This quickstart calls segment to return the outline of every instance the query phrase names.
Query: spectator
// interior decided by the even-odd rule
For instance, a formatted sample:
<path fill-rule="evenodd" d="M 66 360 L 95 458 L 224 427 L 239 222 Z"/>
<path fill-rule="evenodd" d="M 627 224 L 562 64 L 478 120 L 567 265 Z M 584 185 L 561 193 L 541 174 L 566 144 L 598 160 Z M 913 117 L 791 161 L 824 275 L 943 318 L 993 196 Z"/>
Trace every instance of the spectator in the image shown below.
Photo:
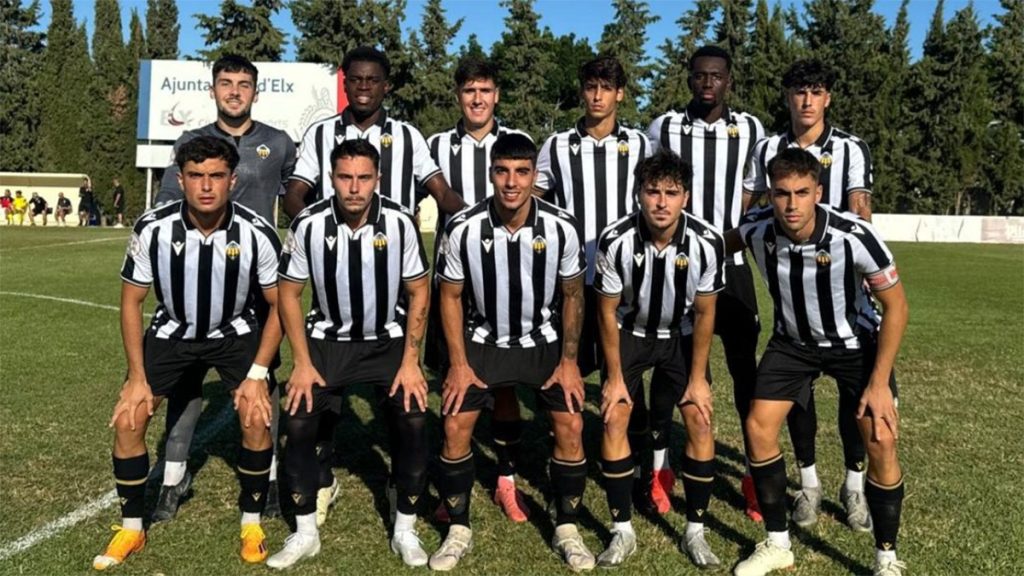
<path fill-rule="evenodd" d="M 79 196 L 80 200 L 78 208 L 80 221 L 78 226 L 89 226 L 91 217 L 95 211 L 95 201 L 91 179 L 87 176 L 83 178 L 83 184 L 79 190 Z"/>
<path fill-rule="evenodd" d="M 118 178 L 113 178 L 113 205 L 117 220 L 115 226 L 117 228 L 123 228 L 123 216 L 125 204 L 125 190 L 121 185 Z"/>
<path fill-rule="evenodd" d="M 56 222 L 59 226 L 66 226 L 66 215 L 70 213 L 72 209 L 71 201 L 67 198 L 65 196 L 63 192 L 59 192 L 56 208 L 55 218 Z"/>
<path fill-rule="evenodd" d="M 0 199 L 0 209 L 2 209 L 5 219 L 7 225 L 13 225 L 13 200 L 10 189 L 6 189 L 3 196 Z"/>
<path fill-rule="evenodd" d="M 42 225 L 45 226 L 47 225 L 48 214 L 49 210 L 47 201 L 37 193 L 33 191 L 29 204 L 31 209 L 29 212 L 30 224 L 35 227 L 36 223 L 35 220 L 36 216 L 42 216 Z"/>
<path fill-rule="evenodd" d="M 15 196 L 12 203 L 13 207 L 13 211 L 18 220 L 18 226 L 23 225 L 25 213 L 26 213 L 28 205 L 27 199 L 23 197 L 22 191 L 19 190 L 15 192 Z"/>

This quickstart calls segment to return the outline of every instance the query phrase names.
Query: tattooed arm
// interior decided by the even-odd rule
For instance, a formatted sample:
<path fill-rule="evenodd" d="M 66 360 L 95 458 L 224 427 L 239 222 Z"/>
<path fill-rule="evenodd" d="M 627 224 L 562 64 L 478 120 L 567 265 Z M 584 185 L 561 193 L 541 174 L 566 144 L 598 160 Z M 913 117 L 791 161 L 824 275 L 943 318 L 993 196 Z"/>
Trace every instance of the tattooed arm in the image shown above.
<path fill-rule="evenodd" d="M 546 389 L 556 384 L 561 386 L 569 412 L 581 411 L 585 396 L 583 382 L 577 362 L 584 312 L 584 274 L 580 274 L 572 278 L 561 281 L 563 301 L 562 336 L 562 355 L 560 363 L 542 388 Z"/>
<path fill-rule="evenodd" d="M 405 289 L 409 297 L 409 309 L 404 351 L 402 363 L 389 392 L 392 397 L 401 387 L 403 392 L 405 412 L 409 412 L 413 408 L 412 401 L 416 402 L 421 410 L 425 411 L 427 407 L 427 385 L 420 366 L 420 354 L 425 336 L 429 298 L 429 275 L 424 275 L 419 278 L 404 282 Z"/>

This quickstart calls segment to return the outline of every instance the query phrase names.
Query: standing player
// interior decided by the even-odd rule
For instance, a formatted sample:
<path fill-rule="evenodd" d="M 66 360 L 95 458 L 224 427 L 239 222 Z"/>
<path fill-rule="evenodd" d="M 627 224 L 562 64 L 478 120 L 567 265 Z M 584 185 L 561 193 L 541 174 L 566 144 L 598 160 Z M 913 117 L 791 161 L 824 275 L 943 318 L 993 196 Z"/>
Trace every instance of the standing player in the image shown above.
<path fill-rule="evenodd" d="M 583 64 L 577 73 L 586 114 L 571 129 L 554 134 L 544 144 L 538 158 L 536 192 L 556 205 L 565 209 L 576 218 L 578 236 L 585 245 L 587 263 L 594 263 L 598 236 L 604 228 L 635 209 L 634 172 L 638 163 L 650 154 L 651 146 L 643 132 L 620 125 L 617 119 L 617 106 L 624 98 L 627 79 L 622 66 L 615 58 L 602 56 Z M 590 265 L 585 278 L 585 315 L 579 365 L 584 378 L 600 366 L 598 342 L 596 294 L 592 287 L 595 269 Z M 643 439 L 647 437 L 646 418 L 638 418 L 645 424 L 641 433 L 633 435 L 633 449 L 639 455 L 648 453 Z M 650 507 L 648 493 L 649 479 L 635 484 L 638 490 L 635 501 L 646 509 Z M 670 421 L 673 407 L 670 400 L 657 402 L 662 408 L 659 413 Z M 642 395 L 637 396 L 636 411 L 646 413 Z M 637 472 L 649 473 L 649 466 L 641 466 L 638 458 Z"/>
<path fill-rule="evenodd" d="M 895 558 L 904 486 L 897 454 L 898 424 L 893 367 L 907 321 L 907 303 L 892 255 L 875 230 L 860 218 L 818 203 L 822 197 L 819 159 L 804 149 L 784 148 L 768 163 L 767 173 L 770 177 L 769 207 L 751 213 L 726 237 L 730 251 L 748 246 L 767 284 L 774 303 L 774 332 L 759 365 L 753 404 L 746 423 L 751 470 L 769 538 L 734 569 L 737 576 L 759 576 L 794 564 L 787 527 L 785 466 L 777 438 L 790 408 L 808 403 L 811 383 L 823 373 L 836 379 L 843 409 L 853 412 L 840 416 L 854 418 L 869 455 L 865 496 L 873 523 L 876 549 L 875 576 L 898 576 L 906 566 Z M 884 315 L 880 318 L 871 301 L 871 293 L 883 305 Z"/>
<path fill-rule="evenodd" d="M 125 191 L 118 178 L 114 178 L 113 181 L 112 203 L 116 214 L 117 222 L 115 226 L 117 228 L 123 228 L 123 218 L 126 200 L 125 195 Z"/>
<path fill-rule="evenodd" d="M 652 122 L 648 134 L 654 149 L 670 149 L 693 167 L 693 193 L 689 195 L 686 210 L 710 223 L 722 232 L 736 227 L 752 196 L 743 192 L 743 175 L 752 148 L 764 135 L 762 124 L 752 115 L 729 108 L 727 103 L 733 80 L 731 74 L 732 58 L 728 52 L 716 46 L 705 46 L 694 52 L 689 61 L 689 86 L 694 97 L 682 112 L 669 112 Z M 756 376 L 756 350 L 760 327 L 752 272 L 741 253 L 726 260 L 726 284 L 717 301 L 715 331 L 721 337 L 727 366 L 733 381 L 734 403 L 742 423 L 746 419 Z M 652 486 L 652 495 L 656 501 L 666 497 L 675 480 L 667 458 L 668 431 L 664 429 L 654 441 L 654 464 L 656 481 Z M 746 514 L 756 521 L 761 520 L 749 472 L 742 478 L 741 489 L 746 501 Z"/>
<path fill-rule="evenodd" d="M 440 494 L 452 521 L 446 539 L 429 561 L 433 570 L 451 570 L 471 548 L 470 503 L 475 470 L 470 440 L 481 409 L 493 406 L 492 390 L 523 385 L 536 391 L 538 406 L 549 413 L 555 438 L 550 468 L 557 517 L 552 545 L 573 570 L 591 570 L 596 563 L 575 526 L 586 483 L 587 469 L 582 443 L 584 386 L 577 362 L 583 315 L 583 280 L 585 265 L 573 217 L 531 194 L 536 174 L 536 147 L 528 137 L 517 133 L 499 136 L 491 151 L 491 175 L 495 195 L 456 215 L 447 226 L 442 248 L 444 269 L 440 271 L 442 318 L 449 351 L 450 367 L 443 387 L 442 406 L 445 432 L 440 464 Z M 561 335 L 552 320 L 558 298 L 562 301 Z"/>
<path fill-rule="evenodd" d="M 500 99 L 496 68 L 488 61 L 470 58 L 461 61 L 455 72 L 456 98 L 463 116 L 453 129 L 430 136 L 427 143 L 432 157 L 441 169 L 451 188 L 471 206 L 493 195 L 493 185 L 490 178 L 490 151 L 495 141 L 502 135 L 511 133 L 526 134 L 500 125 L 495 118 L 495 107 Z M 512 522 L 526 522 L 528 509 L 514 483 L 522 428 L 518 399 L 513 387 L 495 390 L 492 424 L 498 476 L 493 499 Z M 429 366 L 445 376 L 447 365 L 447 350 L 444 345 L 437 286 L 438 279 L 435 275 L 435 289 L 431 307 L 431 321 L 428 327 L 428 346 L 426 358 Z M 438 508 L 438 516 L 445 519 L 446 513 L 443 505 Z M 444 266 L 435 256 L 435 273 Z M 439 219 L 439 230 L 443 231 L 445 219 Z"/>
<path fill-rule="evenodd" d="M 30 209 L 29 214 L 31 227 L 36 225 L 35 220 L 36 216 L 42 216 L 42 225 L 46 227 L 48 214 L 47 212 L 48 204 L 44 198 L 33 192 L 32 196 L 29 200 Z"/>
<path fill-rule="evenodd" d="M 272 456 L 270 431 L 271 408 L 266 375 L 282 336 L 277 314 L 277 268 L 280 243 L 272 227 L 256 214 L 228 199 L 239 157 L 234 148 L 219 138 L 199 137 L 181 146 L 176 153 L 184 199 L 146 213 L 135 226 L 122 270 L 121 326 L 129 371 L 109 425 L 116 429 L 113 453 L 114 474 L 123 520 L 105 552 L 93 560 L 94 569 L 103 570 L 122 563 L 127 556 L 143 548 L 146 541 L 142 517 L 149 464 L 145 435 L 150 419 L 161 400 L 177 388 L 201 382 L 208 370 L 214 367 L 233 395 L 242 435 L 237 468 L 241 489 L 238 502 L 242 512 L 241 555 L 246 562 L 261 562 L 267 556 L 259 518 L 265 501 Z M 262 331 L 257 326 L 253 293 L 259 287 L 272 311 Z M 142 331 L 142 307 L 153 283 L 158 305 L 149 329 Z"/>
<path fill-rule="evenodd" d="M 333 193 L 329 184 L 331 176 L 330 151 L 338 144 L 349 139 L 368 139 L 380 153 L 380 194 L 400 205 L 411 214 L 416 213 L 416 185 L 422 185 L 434 197 L 441 212 L 452 215 L 464 206 L 460 197 L 451 190 L 437 166 L 431 158 L 423 136 L 415 127 L 389 116 L 383 106 L 384 99 L 390 89 L 389 78 L 391 67 L 387 56 L 374 48 L 362 46 L 349 51 L 343 59 L 344 87 L 348 105 L 342 113 L 316 122 L 306 129 L 297 166 L 288 183 L 284 206 L 287 213 L 294 218 L 304 207 L 309 194 L 313 200 L 330 197 Z"/>
<path fill-rule="evenodd" d="M 202 136 L 221 138 L 233 146 L 240 157 L 236 184 L 231 191 L 231 199 L 254 211 L 276 228 L 274 206 L 277 199 L 284 192 L 283 183 L 295 168 L 296 148 L 288 133 L 251 119 L 251 107 L 258 99 L 258 70 L 248 59 L 234 55 L 224 55 L 213 63 L 210 96 L 217 108 L 217 120 L 213 123 L 183 133 L 175 144 L 175 150 L 192 139 Z M 192 478 L 186 466 L 194 432 L 202 411 L 202 394 L 201 385 L 179 391 L 169 399 L 167 415 L 167 436 L 163 485 L 153 516 L 155 522 L 171 520 L 175 515 L 180 501 L 190 488 Z M 275 460 L 271 470 L 271 482 L 267 497 L 267 516 L 280 515 L 277 480 L 276 442 L 278 427 L 278 406 L 280 396 L 273 370 L 280 364 L 276 355 L 269 375 L 274 406 L 271 434 L 275 440 Z M 173 164 L 165 171 L 156 200 L 158 205 L 181 198 L 181 191 L 176 182 L 180 172 Z M 257 312 L 261 326 L 265 321 L 269 309 L 257 293 Z"/>
<path fill-rule="evenodd" d="M 55 213 L 55 221 L 61 226 L 66 226 L 66 215 L 70 213 L 72 208 L 71 201 L 67 198 L 65 196 L 63 192 L 59 192 Z"/>
<path fill-rule="evenodd" d="M 780 151 L 789 148 L 805 149 L 816 157 L 821 165 L 822 203 L 841 211 L 851 211 L 869 222 L 871 216 L 870 201 L 872 178 L 871 159 L 867 144 L 857 137 L 834 128 L 827 122 L 826 111 L 831 101 L 831 90 L 836 74 L 819 60 L 801 60 L 792 64 L 784 74 L 782 81 L 790 114 L 790 130 L 758 142 L 753 151 L 744 188 L 757 196 L 762 194 L 772 186 L 766 164 Z M 811 396 L 806 406 L 795 406 L 788 416 L 788 426 L 800 470 L 801 488 L 794 502 L 793 521 L 805 528 L 815 523 L 822 498 L 822 492 L 816 469 L 815 438 L 817 430 L 817 420 L 812 386 Z M 839 405 L 839 429 L 847 475 L 840 491 L 840 498 L 846 510 L 848 525 L 856 531 L 871 531 L 871 519 L 864 496 L 864 464 L 865 450 L 853 415 L 856 406 Z"/>
<path fill-rule="evenodd" d="M 626 436 L 634 397 L 643 390 L 643 372 L 654 368 L 651 387 L 668 387 L 671 398 L 678 404 L 688 433 L 682 470 L 687 504 L 687 525 L 681 548 L 699 568 L 717 567 L 720 563 L 705 539 L 703 517 L 708 508 L 714 476 L 714 439 L 711 426 L 712 398 L 706 375 L 715 321 L 717 293 L 725 287 L 724 244 L 721 236 L 706 222 L 684 212 L 692 176 L 690 165 L 665 148 L 637 166 L 639 210 L 607 227 L 599 240 L 594 287 L 599 294 L 599 327 L 605 362 L 601 409 L 605 422 L 602 446 L 602 468 L 613 525 L 611 544 L 597 559 L 599 566 L 617 566 L 635 552 L 637 539 L 631 523 L 631 498 L 634 464 Z"/>
<path fill-rule="evenodd" d="M 402 207 L 374 192 L 380 181 L 378 152 L 368 141 L 353 138 L 336 146 L 331 154 L 333 196 L 309 206 L 291 225 L 280 266 L 282 319 L 296 362 L 290 378 L 286 405 L 290 415 L 287 425 L 288 445 L 284 466 L 295 507 L 297 531 L 286 538 L 285 547 L 266 562 L 272 568 L 285 568 L 319 552 L 320 544 L 316 518 L 316 495 L 320 488 L 316 450 L 324 412 L 340 413 L 342 392 L 352 384 L 373 383 L 379 405 L 391 427 L 392 480 L 397 490 L 397 511 L 391 547 L 408 566 L 421 566 L 428 562 L 415 530 L 416 504 L 426 486 L 427 445 L 426 429 L 427 385 L 418 362 L 426 327 L 429 293 L 428 264 L 416 225 Z M 307 316 L 302 312 L 302 291 L 308 279 L 314 289 L 313 308 Z"/>

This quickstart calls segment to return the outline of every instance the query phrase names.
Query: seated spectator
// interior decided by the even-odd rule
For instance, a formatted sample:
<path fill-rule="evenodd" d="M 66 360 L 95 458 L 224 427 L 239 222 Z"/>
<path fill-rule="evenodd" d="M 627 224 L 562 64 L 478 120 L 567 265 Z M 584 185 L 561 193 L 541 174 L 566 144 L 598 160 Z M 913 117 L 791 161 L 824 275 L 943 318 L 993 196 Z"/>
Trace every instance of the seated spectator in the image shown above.
<path fill-rule="evenodd" d="M 57 201 L 55 217 L 56 221 L 59 226 L 66 226 L 66 215 L 70 213 L 72 209 L 72 205 L 70 199 L 66 198 L 63 192 L 60 192 Z"/>

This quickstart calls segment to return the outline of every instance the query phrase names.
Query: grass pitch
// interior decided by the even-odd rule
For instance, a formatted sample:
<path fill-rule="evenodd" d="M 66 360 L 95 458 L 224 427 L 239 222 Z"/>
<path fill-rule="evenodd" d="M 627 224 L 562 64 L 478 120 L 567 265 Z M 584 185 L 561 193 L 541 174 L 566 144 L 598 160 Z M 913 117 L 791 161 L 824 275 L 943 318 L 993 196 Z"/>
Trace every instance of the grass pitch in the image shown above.
<path fill-rule="evenodd" d="M 1024 248 L 1013 246 L 893 244 L 910 302 L 911 320 L 897 366 L 902 421 L 901 454 L 908 485 L 899 547 L 913 574 L 1015 574 L 1024 545 L 1024 519 L 1018 479 L 1024 466 L 1020 419 L 1024 412 Z M 125 371 L 116 311 L 120 285 L 118 274 L 128 231 L 39 228 L 0 229 L 0 574 L 84 574 L 109 538 L 108 527 L 119 520 L 116 505 L 97 505 L 113 488 L 109 455 L 112 431 L 105 428 Z M 210 383 L 200 434 L 206 441 L 194 449 L 189 465 L 196 477 L 193 497 L 184 504 L 176 521 L 151 529 L 147 548 L 115 572 L 122 574 L 266 574 L 267 567 L 244 565 L 238 557 L 237 484 L 233 472 L 238 434 L 230 404 L 220 384 Z M 355 390 L 337 434 L 338 457 L 335 470 L 344 492 L 322 531 L 322 555 L 294 569 L 303 574 L 388 574 L 407 570 L 388 548 L 382 485 L 387 472 L 385 436 L 370 407 L 368 390 Z M 531 523 L 508 524 L 489 500 L 494 468 L 486 417 L 477 433 L 478 482 L 473 501 L 475 548 L 456 571 L 463 574 L 559 574 L 567 571 L 546 545 L 553 531 L 543 512 L 547 426 L 524 397 L 526 425 L 521 484 L 532 503 Z M 835 424 L 835 386 L 819 384 L 819 469 L 826 492 L 823 516 L 811 530 L 794 529 L 797 575 L 869 573 L 873 556 L 871 535 L 851 533 L 842 522 L 837 493 L 844 470 Z M 708 520 L 710 542 L 729 569 L 763 537 L 762 527 L 744 518 L 739 490 L 742 462 L 740 433 L 731 398 L 731 387 L 717 340 L 713 353 L 719 474 Z M 619 572 L 626 574 L 697 574 L 676 546 L 684 526 L 682 488 L 677 485 L 673 511 L 663 518 L 635 518 L 641 548 Z M 596 465 L 601 421 L 593 401 L 586 412 L 586 442 L 591 471 L 581 528 L 595 554 L 607 543 L 609 517 Z M 423 505 L 419 531 L 429 552 L 438 546 L 444 530 L 429 520 L 437 501 L 432 495 Z M 271 552 L 279 549 L 290 530 L 282 520 L 265 521 Z M 148 433 L 153 462 L 164 422 L 162 407 Z M 680 463 L 683 430 L 677 416 L 670 459 Z M 760 292 L 765 346 L 771 315 L 767 294 Z M 439 436 L 436 392 L 431 398 L 434 446 Z M 286 378 L 290 367 L 286 345 L 280 378 Z M 600 396 L 594 378 L 587 394 L 592 401 Z M 796 478 L 792 456 L 787 452 L 792 487 Z"/>

